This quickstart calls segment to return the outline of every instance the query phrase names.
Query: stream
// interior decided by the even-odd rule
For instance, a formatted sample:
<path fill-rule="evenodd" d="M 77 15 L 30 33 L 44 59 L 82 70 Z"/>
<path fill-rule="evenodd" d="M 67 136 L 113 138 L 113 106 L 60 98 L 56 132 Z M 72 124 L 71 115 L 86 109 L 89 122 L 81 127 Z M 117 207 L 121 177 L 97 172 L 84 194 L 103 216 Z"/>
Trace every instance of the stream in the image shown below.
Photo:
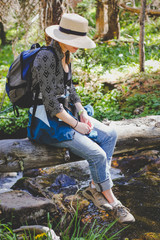
<path fill-rule="evenodd" d="M 12 172 L 10 173 L 0 174 L 0 193 L 9 192 L 7 191 L 12 191 L 11 187 L 18 181 L 16 180 L 18 180 L 23 177 L 23 173 L 21 172 Z"/>
<path fill-rule="evenodd" d="M 151 150 L 140 151 L 136 152 L 118 155 L 113 157 L 111 173 L 114 184 L 113 190 L 118 199 L 127 207 L 131 210 L 131 213 L 135 216 L 136 222 L 130 225 L 124 230 L 120 232 L 117 239 L 120 240 L 125 239 L 129 240 L 146 239 L 141 237 L 142 235 L 150 232 L 155 233 L 160 233 L 160 149 Z M 0 175 L 0 192 L 11 191 L 12 184 L 14 189 L 24 189 L 32 193 L 39 187 L 39 192 L 34 192 L 37 197 L 40 192 L 47 191 L 50 193 L 63 196 L 61 199 L 65 202 L 64 198 L 78 193 L 81 195 L 81 191 L 88 186 L 90 179 L 90 174 L 87 161 L 80 161 L 78 162 L 65 164 L 50 168 L 41 169 L 39 172 L 34 175 L 33 171 L 24 173 L 25 177 L 24 181 L 27 181 L 27 184 L 21 181 L 22 173 L 12 174 L 14 176 Z M 106 227 L 114 221 L 114 219 L 111 214 L 96 208 L 90 200 L 88 205 L 80 212 L 83 224 L 88 223 L 88 228 L 90 228 L 96 218 L 96 226 L 101 227 Z M 113 234 L 121 230 L 124 226 L 116 222 L 112 227 L 108 234 L 114 235 Z M 160 238 L 146 238 L 147 239 L 160 239 Z M 36 186 L 34 190 L 34 185 Z"/>

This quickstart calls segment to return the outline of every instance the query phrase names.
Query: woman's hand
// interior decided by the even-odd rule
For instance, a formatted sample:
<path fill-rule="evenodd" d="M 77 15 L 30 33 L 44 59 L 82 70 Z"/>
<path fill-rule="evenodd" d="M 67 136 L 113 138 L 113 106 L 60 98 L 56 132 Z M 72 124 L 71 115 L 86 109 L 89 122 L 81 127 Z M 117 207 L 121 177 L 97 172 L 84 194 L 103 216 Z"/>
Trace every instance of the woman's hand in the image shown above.
<path fill-rule="evenodd" d="M 88 124 L 82 122 L 78 122 L 77 126 L 74 128 L 75 130 L 82 134 L 89 134 L 92 129 Z"/>
<path fill-rule="evenodd" d="M 80 121 L 76 122 L 76 119 L 74 118 L 64 110 L 61 112 L 56 114 L 56 117 L 60 119 L 71 126 L 73 128 L 77 131 L 82 134 L 89 134 L 92 129 L 92 125 L 90 121 L 89 117 L 86 112 L 84 115 L 83 112 L 80 114 Z"/>
<path fill-rule="evenodd" d="M 82 113 L 80 115 L 80 122 L 84 123 L 88 125 L 90 130 L 88 133 L 93 129 L 93 125 L 90 118 L 87 113 L 86 111 L 82 111 Z"/>

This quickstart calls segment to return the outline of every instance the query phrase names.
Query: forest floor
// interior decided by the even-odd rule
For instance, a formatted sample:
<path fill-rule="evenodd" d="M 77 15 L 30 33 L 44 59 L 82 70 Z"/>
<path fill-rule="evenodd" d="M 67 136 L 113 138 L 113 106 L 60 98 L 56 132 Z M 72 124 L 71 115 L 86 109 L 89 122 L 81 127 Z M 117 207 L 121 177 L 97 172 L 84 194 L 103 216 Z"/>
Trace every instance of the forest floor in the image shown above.
<path fill-rule="evenodd" d="M 123 80 L 116 83 L 116 87 L 119 88 L 117 87 L 125 86 L 122 88 L 125 89 L 124 87 L 127 87 L 128 89 L 126 93 L 126 96 L 129 95 L 131 96 L 137 94 L 137 93 L 144 94 L 149 93 L 151 94 L 156 92 L 154 91 L 160 90 L 160 70 L 159 72 L 153 73 L 141 73 L 128 76 L 126 76 Z"/>
<path fill-rule="evenodd" d="M 153 72 L 147 73 L 149 72 L 134 73 L 134 70 L 129 73 L 123 74 L 125 73 L 118 73 L 114 72 L 105 76 L 104 75 L 100 81 L 104 84 L 104 88 L 108 88 L 111 89 L 115 88 L 121 90 L 126 97 L 135 95 L 136 94 L 144 94 L 148 93 L 152 94 L 157 92 L 160 91 L 160 69 L 155 72 Z"/>

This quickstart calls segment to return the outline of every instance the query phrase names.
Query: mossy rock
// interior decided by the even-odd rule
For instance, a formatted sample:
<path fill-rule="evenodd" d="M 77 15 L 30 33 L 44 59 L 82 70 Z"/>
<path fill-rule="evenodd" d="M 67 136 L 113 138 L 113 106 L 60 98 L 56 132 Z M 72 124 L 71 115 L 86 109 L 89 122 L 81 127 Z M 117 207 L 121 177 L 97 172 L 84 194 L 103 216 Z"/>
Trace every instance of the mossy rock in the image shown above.
<path fill-rule="evenodd" d="M 143 240 L 159 240 L 160 238 L 160 233 L 158 233 L 151 232 L 143 234 L 142 239 Z"/>

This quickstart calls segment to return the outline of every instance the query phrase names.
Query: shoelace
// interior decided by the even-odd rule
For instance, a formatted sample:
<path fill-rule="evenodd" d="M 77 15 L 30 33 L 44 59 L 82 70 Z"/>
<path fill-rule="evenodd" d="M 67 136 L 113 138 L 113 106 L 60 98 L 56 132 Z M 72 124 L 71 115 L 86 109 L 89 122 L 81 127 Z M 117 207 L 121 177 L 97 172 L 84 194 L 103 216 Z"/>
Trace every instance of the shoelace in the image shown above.
<path fill-rule="evenodd" d="M 115 210 L 118 214 L 118 212 L 122 214 L 120 215 L 126 216 L 127 215 L 127 211 L 131 211 L 129 209 L 122 205 L 118 204 L 119 205 L 115 206 Z"/>

